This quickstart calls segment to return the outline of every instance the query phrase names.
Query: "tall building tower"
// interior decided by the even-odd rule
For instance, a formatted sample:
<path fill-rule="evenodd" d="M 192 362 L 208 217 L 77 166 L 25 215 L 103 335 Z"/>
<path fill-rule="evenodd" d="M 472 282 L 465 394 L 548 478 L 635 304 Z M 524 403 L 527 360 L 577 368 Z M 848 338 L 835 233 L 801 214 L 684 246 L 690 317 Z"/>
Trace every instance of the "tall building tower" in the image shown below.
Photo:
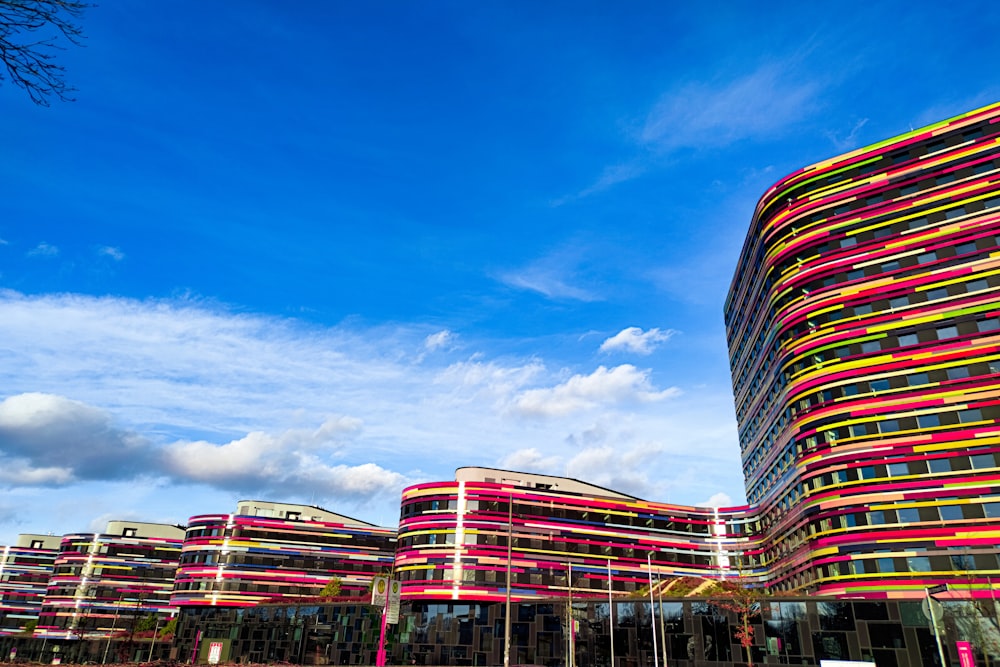
<path fill-rule="evenodd" d="M 986 597 L 1000 588 L 1000 320 L 1000 104 L 995 104 L 799 170 L 773 185 L 758 203 L 725 307 L 725 314 L 743 466 L 749 502 L 759 506 L 769 545 L 762 564 L 771 571 L 770 586 L 843 596 L 920 597 L 927 586 L 948 583 L 954 595 Z"/>

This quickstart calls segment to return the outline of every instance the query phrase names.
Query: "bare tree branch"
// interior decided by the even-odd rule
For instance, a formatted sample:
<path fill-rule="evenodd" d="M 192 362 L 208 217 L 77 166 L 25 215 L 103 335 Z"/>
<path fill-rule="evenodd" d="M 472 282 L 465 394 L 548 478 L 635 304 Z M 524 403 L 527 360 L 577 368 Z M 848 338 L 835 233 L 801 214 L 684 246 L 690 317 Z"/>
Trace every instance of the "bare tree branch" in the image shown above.
<path fill-rule="evenodd" d="M 81 46 L 83 38 L 82 29 L 77 23 L 91 3 L 75 0 L 0 0 L 0 59 L 6 68 L 8 78 L 17 86 L 25 90 L 36 105 L 49 106 L 52 95 L 63 101 L 73 101 L 71 94 L 75 89 L 67 85 L 63 77 L 65 69 L 54 61 L 55 52 L 66 49 L 59 42 L 63 39 L 74 45 Z M 0 71 L 0 82 L 4 78 Z"/>

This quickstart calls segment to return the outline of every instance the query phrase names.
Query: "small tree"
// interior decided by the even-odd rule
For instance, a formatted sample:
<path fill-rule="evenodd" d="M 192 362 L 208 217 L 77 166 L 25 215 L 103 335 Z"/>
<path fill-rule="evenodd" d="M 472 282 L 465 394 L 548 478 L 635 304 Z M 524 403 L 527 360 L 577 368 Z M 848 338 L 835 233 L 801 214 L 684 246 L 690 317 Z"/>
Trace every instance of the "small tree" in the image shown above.
<path fill-rule="evenodd" d="M 753 667 L 753 659 L 752 648 L 754 644 L 754 631 L 753 620 L 761 615 L 761 601 L 764 595 L 761 589 L 750 587 L 744 577 L 740 576 L 735 579 L 721 582 L 712 597 L 712 603 L 722 609 L 735 613 L 737 617 L 737 626 L 734 634 L 737 640 L 744 649 L 749 667 Z"/>
<path fill-rule="evenodd" d="M 320 592 L 320 597 L 325 598 L 331 598 L 340 596 L 342 587 L 342 579 L 333 576 Z"/>

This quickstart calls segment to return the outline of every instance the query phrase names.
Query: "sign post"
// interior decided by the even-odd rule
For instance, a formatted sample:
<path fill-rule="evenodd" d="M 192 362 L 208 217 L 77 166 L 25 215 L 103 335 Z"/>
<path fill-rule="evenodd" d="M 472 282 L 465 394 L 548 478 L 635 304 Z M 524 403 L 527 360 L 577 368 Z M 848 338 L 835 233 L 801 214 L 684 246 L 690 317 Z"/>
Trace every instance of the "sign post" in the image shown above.
<path fill-rule="evenodd" d="M 926 589 L 926 594 L 925 599 L 922 605 L 925 615 L 930 619 L 933 629 L 937 645 L 941 667 L 948 667 L 941 638 L 939 628 L 939 622 L 943 616 L 943 609 L 940 603 L 932 598 L 932 595 L 947 591 L 947 585 L 941 585 Z"/>
<path fill-rule="evenodd" d="M 382 607 L 379 644 L 376 659 L 376 663 L 377 667 L 384 667 L 386 662 L 385 640 L 387 623 L 389 614 L 390 582 L 389 577 L 385 576 L 376 576 L 373 581 L 372 596 L 372 604 Z"/>

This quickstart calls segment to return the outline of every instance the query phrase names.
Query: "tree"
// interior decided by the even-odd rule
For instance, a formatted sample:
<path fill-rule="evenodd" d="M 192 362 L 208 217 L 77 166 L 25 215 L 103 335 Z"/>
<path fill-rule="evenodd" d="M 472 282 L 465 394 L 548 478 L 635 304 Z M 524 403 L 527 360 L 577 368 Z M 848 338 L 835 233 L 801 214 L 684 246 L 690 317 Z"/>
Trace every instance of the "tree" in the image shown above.
<path fill-rule="evenodd" d="M 325 598 L 331 598 L 339 596 L 341 594 L 342 580 L 337 577 L 330 578 L 330 580 L 320 592 L 320 597 Z"/>
<path fill-rule="evenodd" d="M 735 579 L 727 580 L 720 582 L 718 587 L 712 595 L 712 603 L 722 609 L 735 613 L 737 617 L 737 625 L 734 635 L 737 640 L 744 649 L 749 667 L 753 667 L 753 659 L 752 648 L 754 644 L 754 631 L 753 620 L 761 615 L 761 601 L 764 596 L 762 589 L 750 587 L 741 575 Z"/>
<path fill-rule="evenodd" d="M 55 51 L 64 50 L 60 43 L 62 37 L 74 45 L 81 46 L 83 37 L 78 21 L 90 4 L 76 0 L 0 0 L 0 56 L 11 82 L 26 91 L 33 102 L 41 106 L 49 106 L 52 95 L 63 101 L 72 101 L 70 94 L 75 90 L 64 81 L 65 69 L 54 61 Z"/>

